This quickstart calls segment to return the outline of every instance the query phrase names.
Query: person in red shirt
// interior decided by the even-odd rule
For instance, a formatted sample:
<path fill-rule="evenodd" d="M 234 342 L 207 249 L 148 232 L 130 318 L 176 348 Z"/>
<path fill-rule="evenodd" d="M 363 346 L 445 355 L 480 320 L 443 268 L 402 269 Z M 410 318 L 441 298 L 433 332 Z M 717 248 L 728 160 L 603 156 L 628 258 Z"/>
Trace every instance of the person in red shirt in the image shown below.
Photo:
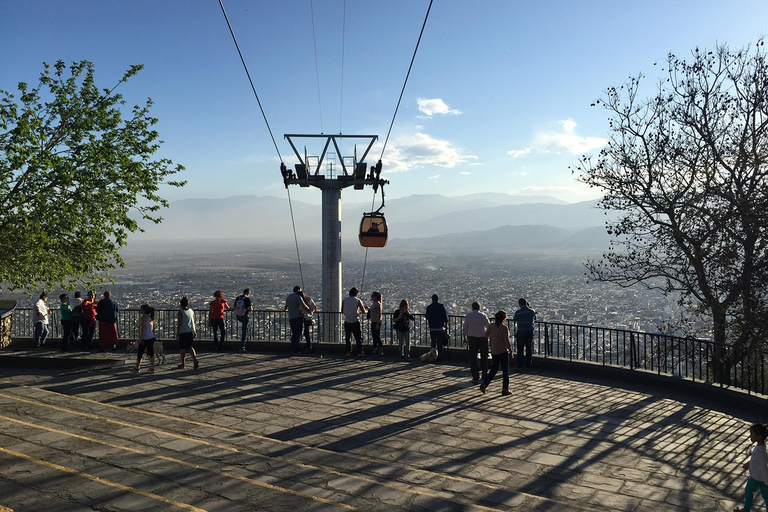
<path fill-rule="evenodd" d="M 234 309 L 229 307 L 227 300 L 223 298 L 221 290 L 218 290 L 213 293 L 214 300 L 210 302 L 209 318 L 213 333 L 215 346 L 217 351 L 223 350 L 226 336 L 226 330 L 224 320 L 224 315 L 226 311 L 233 311 Z M 217 336 L 220 330 L 221 337 Z"/>
<path fill-rule="evenodd" d="M 96 326 L 96 309 L 97 303 L 94 301 L 95 297 L 94 291 L 89 291 L 86 298 L 81 305 L 82 312 L 81 325 L 82 336 L 81 339 L 81 351 L 90 351 L 93 338 Z"/>

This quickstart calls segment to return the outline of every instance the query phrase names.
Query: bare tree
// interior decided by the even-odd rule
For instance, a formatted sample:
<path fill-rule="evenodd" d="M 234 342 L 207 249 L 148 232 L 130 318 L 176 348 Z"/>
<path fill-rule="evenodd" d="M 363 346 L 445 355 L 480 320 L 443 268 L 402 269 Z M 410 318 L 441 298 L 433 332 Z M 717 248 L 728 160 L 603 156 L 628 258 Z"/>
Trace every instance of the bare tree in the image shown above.
<path fill-rule="evenodd" d="M 614 236 L 602 260 L 585 263 L 592 279 L 628 286 L 639 284 L 668 293 L 680 293 L 682 302 L 711 317 L 715 346 L 713 373 L 717 382 L 728 381 L 727 368 L 761 346 L 766 334 L 766 285 L 768 281 L 768 183 L 766 179 L 768 155 L 768 68 L 763 39 L 755 45 L 735 52 L 723 45 L 711 51 L 695 49 L 688 61 L 669 54 L 665 74 L 653 96 L 640 99 L 642 76 L 631 78 L 627 84 L 607 89 L 604 98 L 596 102 L 610 112 L 609 142 L 597 157 L 583 156 L 575 172 L 579 181 L 604 190 L 599 207 L 619 214 L 606 222 L 607 231 Z"/>

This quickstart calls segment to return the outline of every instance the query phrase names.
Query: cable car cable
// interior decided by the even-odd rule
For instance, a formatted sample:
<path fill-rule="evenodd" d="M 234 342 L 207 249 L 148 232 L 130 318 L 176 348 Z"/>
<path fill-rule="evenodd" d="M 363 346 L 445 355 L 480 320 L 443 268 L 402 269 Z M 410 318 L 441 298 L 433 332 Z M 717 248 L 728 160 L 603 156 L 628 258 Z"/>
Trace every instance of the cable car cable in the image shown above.
<path fill-rule="evenodd" d="M 314 0 L 310 0 L 310 4 L 312 23 L 312 29 L 313 41 L 316 75 L 317 88 L 320 122 L 321 133 L 324 133 L 323 126 L 323 118 L 321 102 L 321 94 L 319 72 L 318 60 L 317 55 L 317 47 L 315 31 L 315 23 L 313 5 Z"/>
<path fill-rule="evenodd" d="M 275 140 L 274 136 L 259 98 L 247 66 L 223 4 L 222 0 L 218 0 L 234 43 L 254 94 L 273 143 L 281 163 L 283 163 L 283 159 Z M 286 186 L 288 197 L 296 249 L 299 269 L 303 289 L 304 286 L 303 273 L 301 262 L 294 216 L 290 191 Z"/>
<path fill-rule="evenodd" d="M 342 132 L 343 97 L 344 83 L 344 66 L 345 44 L 346 22 L 346 0 L 344 0 L 343 6 L 342 29 L 342 42 L 341 65 L 341 75 L 340 98 L 339 132 L 341 134 Z"/>
<path fill-rule="evenodd" d="M 366 247 L 364 261 L 364 266 L 363 266 L 361 282 L 360 293 L 362 295 L 364 288 L 364 282 L 366 270 L 368 253 L 369 249 L 370 248 Z M 373 207 L 375 206 L 375 202 L 376 192 L 374 191 L 372 202 L 371 210 L 373 211 Z M 382 191 L 383 193 L 383 188 Z"/>
<path fill-rule="evenodd" d="M 430 1 L 420 33 L 417 42 L 401 91 L 393 116 L 382 150 L 379 160 L 382 160 L 385 149 L 392 130 L 407 83 L 420 43 L 432 6 L 433 0 Z"/>
<path fill-rule="evenodd" d="M 222 0 L 218 0 L 234 43 L 247 76 L 253 92 L 256 98 L 260 110 L 268 130 L 274 146 L 282 164 L 283 160 L 269 124 L 252 79 L 240 48 L 225 10 Z"/>

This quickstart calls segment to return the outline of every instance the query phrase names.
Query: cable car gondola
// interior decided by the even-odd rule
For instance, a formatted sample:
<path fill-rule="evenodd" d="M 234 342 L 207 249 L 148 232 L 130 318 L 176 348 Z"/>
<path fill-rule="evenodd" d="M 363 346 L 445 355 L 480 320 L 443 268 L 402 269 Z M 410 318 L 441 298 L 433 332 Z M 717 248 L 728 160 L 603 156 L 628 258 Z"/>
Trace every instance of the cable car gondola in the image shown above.
<path fill-rule="evenodd" d="M 359 238 L 361 246 L 366 247 L 383 247 L 387 244 L 388 231 L 385 217 L 383 213 L 376 211 L 374 212 L 364 213 L 361 220 Z"/>

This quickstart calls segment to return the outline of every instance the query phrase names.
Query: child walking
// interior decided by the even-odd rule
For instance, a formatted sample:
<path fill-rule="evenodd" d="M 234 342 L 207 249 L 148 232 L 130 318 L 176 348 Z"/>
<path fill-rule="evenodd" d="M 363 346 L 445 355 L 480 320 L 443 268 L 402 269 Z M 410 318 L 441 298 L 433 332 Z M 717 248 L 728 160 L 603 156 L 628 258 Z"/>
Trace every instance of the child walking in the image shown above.
<path fill-rule="evenodd" d="M 768 437 L 768 426 L 761 424 L 753 424 L 750 428 L 750 441 L 757 443 L 753 450 L 749 461 L 743 465 L 743 469 L 749 469 L 749 476 L 746 484 L 745 491 L 744 507 L 734 509 L 734 512 L 746 512 L 751 510 L 754 492 L 759 490 L 766 505 L 768 505 L 768 456 L 766 450 L 765 442 Z"/>
<path fill-rule="evenodd" d="M 145 303 L 140 308 L 140 341 L 137 352 L 137 361 L 136 366 L 132 369 L 133 373 L 139 373 L 143 355 L 145 350 L 150 358 L 150 367 L 148 373 L 154 373 L 154 343 L 156 339 L 154 333 L 154 309 Z"/>

